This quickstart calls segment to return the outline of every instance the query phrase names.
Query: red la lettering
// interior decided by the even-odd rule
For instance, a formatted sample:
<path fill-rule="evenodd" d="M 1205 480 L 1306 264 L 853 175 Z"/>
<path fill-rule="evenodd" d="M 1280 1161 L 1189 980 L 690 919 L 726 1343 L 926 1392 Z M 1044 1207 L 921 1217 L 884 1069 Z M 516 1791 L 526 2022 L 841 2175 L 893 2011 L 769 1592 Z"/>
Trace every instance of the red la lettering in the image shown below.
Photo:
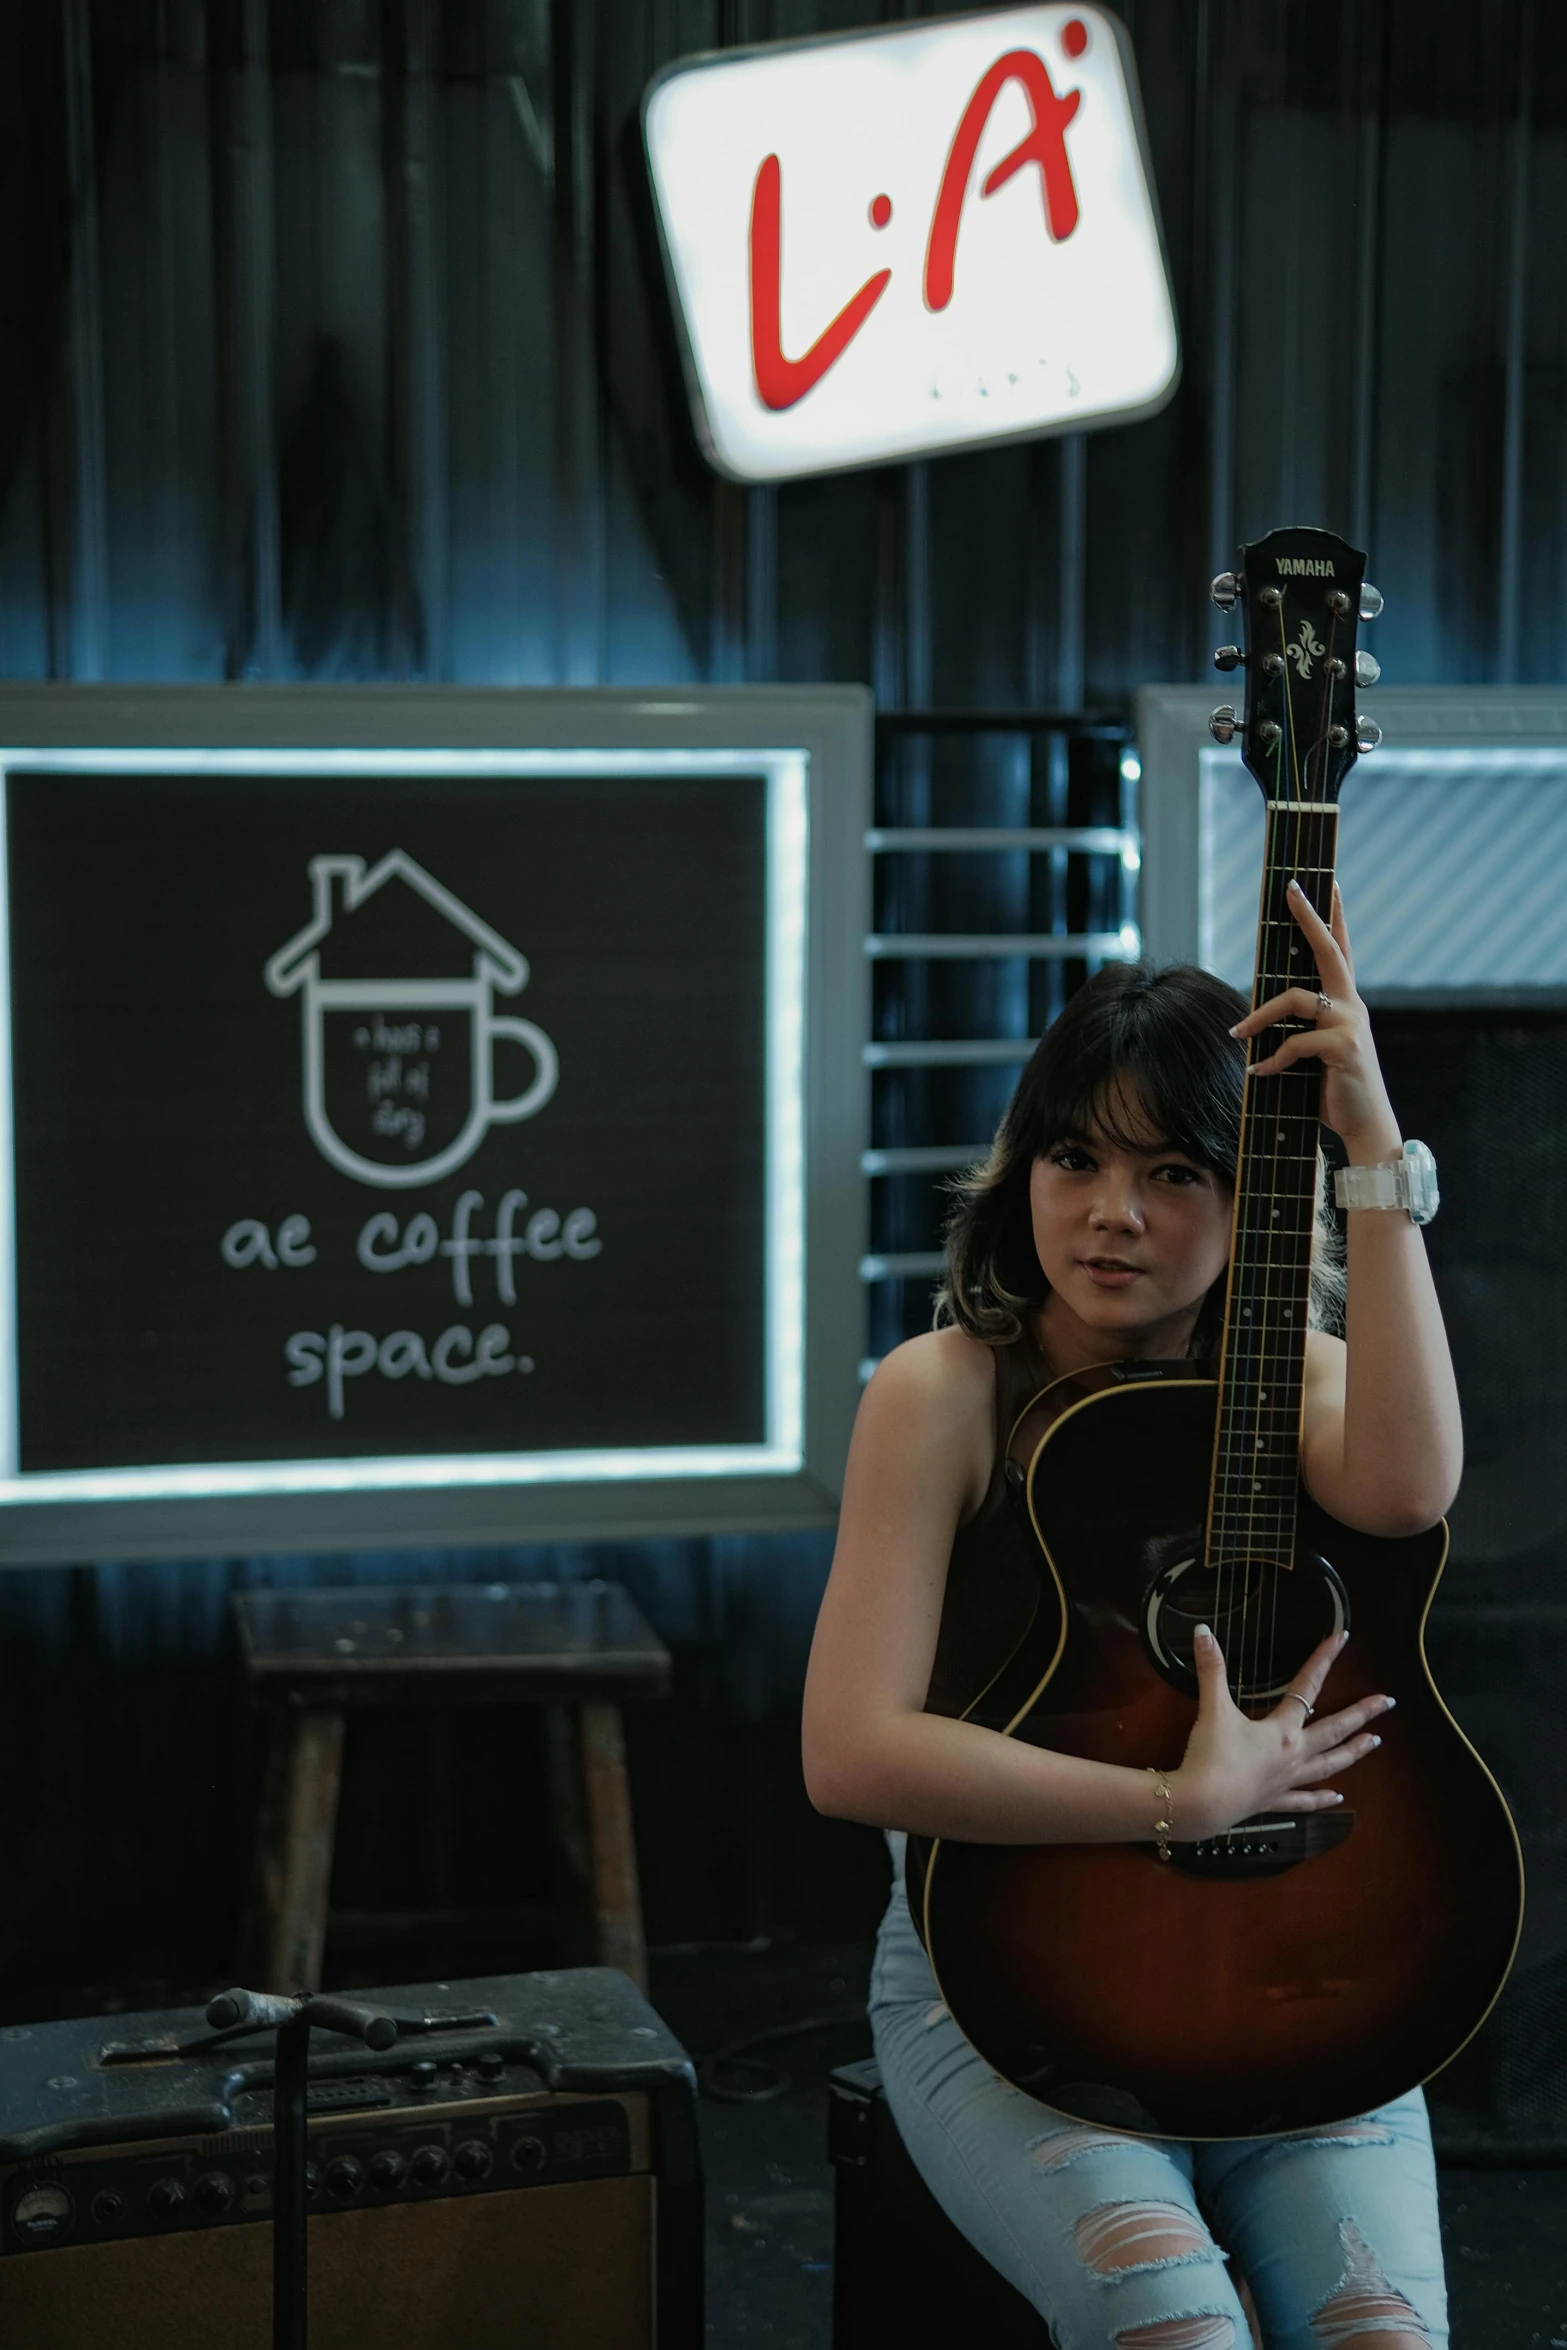
<path fill-rule="evenodd" d="M 934 211 L 925 265 L 924 298 L 932 312 L 944 309 L 952 297 L 959 223 L 977 148 L 996 99 L 1008 82 L 1019 82 L 1030 104 L 1034 127 L 1027 137 L 987 175 L 980 193 L 988 198 L 1028 162 L 1038 165 L 1048 233 L 1053 241 L 1064 241 L 1078 225 L 1079 207 L 1065 144 L 1065 129 L 1078 111 L 1080 92 L 1057 97 L 1043 61 L 1031 51 L 1019 49 L 1000 56 L 979 82 L 963 114 L 946 163 Z"/>
<path fill-rule="evenodd" d="M 765 157 L 755 180 L 750 225 L 750 294 L 752 355 L 756 386 L 763 404 L 771 411 L 787 410 L 805 396 L 844 352 L 881 297 L 892 273 L 886 267 L 869 278 L 798 360 L 787 359 L 781 345 L 781 168 L 777 154 Z"/>

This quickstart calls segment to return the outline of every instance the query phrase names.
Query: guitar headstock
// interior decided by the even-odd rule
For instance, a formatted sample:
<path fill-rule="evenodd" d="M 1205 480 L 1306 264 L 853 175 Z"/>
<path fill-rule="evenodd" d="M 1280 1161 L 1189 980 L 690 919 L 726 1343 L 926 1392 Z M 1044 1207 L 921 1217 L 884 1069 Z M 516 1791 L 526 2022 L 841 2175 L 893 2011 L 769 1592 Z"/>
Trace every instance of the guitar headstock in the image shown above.
<path fill-rule="evenodd" d="M 1357 651 L 1357 626 L 1382 611 L 1382 595 L 1364 580 L 1364 555 L 1333 534 L 1313 528 L 1278 529 L 1240 551 L 1237 571 L 1218 575 L 1210 592 L 1220 608 L 1241 607 L 1243 642 L 1218 648 L 1213 662 L 1222 671 L 1245 667 L 1245 706 L 1240 718 L 1228 704 L 1213 712 L 1209 729 L 1224 744 L 1241 735 L 1244 762 L 1270 802 L 1335 806 L 1345 776 L 1359 753 L 1376 747 L 1381 729 L 1356 714 L 1356 688 L 1375 684 L 1380 668 L 1369 653 Z"/>

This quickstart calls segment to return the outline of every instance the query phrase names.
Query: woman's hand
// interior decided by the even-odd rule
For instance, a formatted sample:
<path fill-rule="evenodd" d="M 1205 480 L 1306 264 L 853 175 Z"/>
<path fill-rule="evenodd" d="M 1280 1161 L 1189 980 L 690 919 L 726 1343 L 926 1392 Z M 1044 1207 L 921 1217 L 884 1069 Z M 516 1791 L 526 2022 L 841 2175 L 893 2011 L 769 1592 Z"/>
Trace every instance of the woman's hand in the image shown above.
<path fill-rule="evenodd" d="M 1297 986 L 1269 999 L 1236 1024 L 1232 1034 L 1244 1040 L 1287 1019 L 1312 1021 L 1313 1027 L 1290 1035 L 1272 1055 L 1252 1065 L 1251 1078 L 1277 1074 L 1307 1056 L 1320 1060 L 1323 1076 L 1320 1118 L 1340 1136 L 1353 1159 L 1396 1157 L 1401 1139 L 1374 1048 L 1367 1009 L 1355 989 L 1354 968 L 1340 892 L 1334 884 L 1331 927 L 1322 921 L 1297 882 L 1291 881 L 1288 894 L 1289 908 L 1311 947 L 1321 985 L 1321 993 Z"/>
<path fill-rule="evenodd" d="M 1322 1642 L 1290 1684 L 1290 1691 L 1268 1715 L 1255 1720 L 1238 1709 L 1230 1693 L 1220 1644 L 1207 1627 L 1201 1627 L 1193 1645 L 1199 1687 L 1199 1711 L 1180 1767 L 1170 1775 L 1175 1833 L 1182 1843 L 1217 1834 L 1262 1811 L 1305 1812 L 1333 1808 L 1343 1796 L 1320 1785 L 1374 1751 L 1381 1741 L 1366 1726 L 1391 1708 L 1395 1700 L 1378 1693 L 1339 1712 L 1315 1718 L 1315 1704 L 1347 1635 L 1336 1635 Z"/>

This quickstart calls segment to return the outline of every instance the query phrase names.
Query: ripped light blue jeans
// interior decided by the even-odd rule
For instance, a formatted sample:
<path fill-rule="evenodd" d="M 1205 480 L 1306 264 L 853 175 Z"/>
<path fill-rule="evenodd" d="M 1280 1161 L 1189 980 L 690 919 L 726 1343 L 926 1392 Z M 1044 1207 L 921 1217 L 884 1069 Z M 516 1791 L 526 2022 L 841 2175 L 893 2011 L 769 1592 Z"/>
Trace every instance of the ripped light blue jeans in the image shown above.
<path fill-rule="evenodd" d="M 917 2168 L 953 2223 L 1046 2319 L 1058 2350 L 1245 2350 L 1252 2338 L 1230 2266 L 1230 2255 L 1251 2288 L 1267 2350 L 1348 2350 L 1382 2342 L 1446 2347 L 1448 2335 L 1433 2156 L 1423 2095 L 1417 2090 L 1368 2116 L 1309 2136 L 1193 2144 L 1135 2139 L 1066 2119 L 1009 2086 L 967 2044 L 942 2002 L 902 1892 L 902 1837 L 889 1837 L 897 1876 L 872 1968 L 870 2016 L 882 2079 L 898 2129 Z"/>

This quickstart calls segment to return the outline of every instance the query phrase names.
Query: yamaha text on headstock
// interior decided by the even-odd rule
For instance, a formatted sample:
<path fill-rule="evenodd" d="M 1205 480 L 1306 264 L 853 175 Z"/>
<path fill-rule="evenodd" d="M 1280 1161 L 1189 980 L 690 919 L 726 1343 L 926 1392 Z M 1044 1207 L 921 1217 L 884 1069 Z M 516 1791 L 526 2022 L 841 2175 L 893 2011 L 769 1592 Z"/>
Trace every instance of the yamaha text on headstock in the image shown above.
<path fill-rule="evenodd" d="M 1314 2128 L 1367 2112 L 1428 2078 L 1474 2034 L 1507 1976 L 1521 1923 L 1522 1869 L 1515 1830 L 1495 1783 L 1442 1704 L 1425 1661 L 1422 1632 L 1446 1552 L 1446 1526 L 1398 1539 L 1371 1536 L 1329 1518 L 1302 1487 L 1300 1446 L 1319 1144 L 1317 1065 L 1310 1059 L 1246 1087 L 1220 1363 L 1127 1361 L 1058 1377 L 1027 1404 L 1009 1434 L 1007 1476 L 1018 1515 L 995 1539 L 1008 1628 L 955 1695 L 939 1672 L 930 1704 L 1043 1747 L 1135 1769 L 1178 1763 L 1196 1715 L 1192 1633 L 1213 1623 L 1240 1704 L 1266 1709 L 1324 1634 L 1353 1622 L 1327 1691 L 1334 1707 L 1383 1691 L 1398 1704 L 1380 1750 L 1357 1766 L 1335 1811 L 1256 1817 L 1197 1843 L 1176 1838 L 1169 1866 L 1151 1844 L 994 1846 L 909 1838 L 909 1893 L 943 1997 L 967 2038 L 1004 2077 L 1054 2110 L 1125 2132 L 1192 2139 L 1250 2137 Z M 1216 710 L 1211 731 L 1240 746 L 1267 807 L 1254 1003 L 1321 980 L 1284 893 L 1296 878 L 1324 920 L 1331 912 L 1341 786 L 1379 731 L 1356 714 L 1356 691 L 1378 675 L 1357 631 L 1382 606 L 1356 551 L 1324 531 L 1287 528 L 1247 548 L 1212 593 L 1241 614 L 1241 643 L 1219 648 L 1218 667 L 1245 670 L 1244 712 Z M 1252 1063 L 1275 1050 L 1276 1028 L 1251 1041 Z"/>

